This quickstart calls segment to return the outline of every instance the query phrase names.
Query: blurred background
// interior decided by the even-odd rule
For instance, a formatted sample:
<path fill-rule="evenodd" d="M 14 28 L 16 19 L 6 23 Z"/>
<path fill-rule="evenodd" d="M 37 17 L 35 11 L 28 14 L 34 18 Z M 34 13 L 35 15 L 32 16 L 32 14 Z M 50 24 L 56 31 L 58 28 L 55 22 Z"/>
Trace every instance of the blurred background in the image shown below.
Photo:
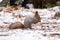
<path fill-rule="evenodd" d="M 4 6 L 8 5 L 13 6 L 13 5 L 17 6 L 18 5 L 24 7 L 26 7 L 26 4 L 31 3 L 33 4 L 34 8 L 48 8 L 56 6 L 60 6 L 60 0 L 3 0 L 0 2 L 0 6 Z"/>

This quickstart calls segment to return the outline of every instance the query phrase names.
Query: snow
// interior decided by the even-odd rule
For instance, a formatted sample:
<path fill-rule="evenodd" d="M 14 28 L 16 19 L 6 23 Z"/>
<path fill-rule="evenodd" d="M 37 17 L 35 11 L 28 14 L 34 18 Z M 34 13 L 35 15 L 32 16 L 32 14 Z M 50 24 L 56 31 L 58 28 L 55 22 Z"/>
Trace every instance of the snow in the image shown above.
<path fill-rule="evenodd" d="M 4 36 L 0 37 L 1 40 L 4 40 L 4 39 L 7 40 L 8 38 L 9 40 L 40 40 L 41 39 L 42 40 L 44 38 L 41 34 L 39 34 L 40 31 L 38 31 L 37 32 L 32 30 L 12 30 L 13 33 L 11 33 L 11 34 L 14 34 L 9 36 L 8 37 L 6 36 L 5 38 Z M 5 34 L 8 34 L 8 33 L 5 32 Z M 42 37 L 42 39 L 40 37 Z M 4 33 L 1 33 L 4 34 Z M 21 36 L 19 37 L 19 36 Z M 11 31 L 10 32 L 11 32 Z M 10 33 L 9 34 L 10 34 Z M 46 38 L 45 38 L 46 39 Z"/>
<path fill-rule="evenodd" d="M 26 9 L 22 8 L 19 10 L 15 10 L 10 13 L 4 11 L 4 10 L 0 12 L 1 16 L 0 14 L 0 26 L 4 28 L 0 28 L 0 40 L 60 40 L 59 36 L 57 37 L 56 37 L 52 36 L 54 37 L 48 36 L 52 33 L 59 33 L 60 31 L 60 26 L 59 28 L 60 24 L 60 19 L 56 20 L 58 19 L 53 19 L 52 16 L 53 18 L 56 12 L 60 12 L 60 6 L 57 6 L 52 8 L 46 9 Z M 35 12 L 35 11 L 39 11 L 38 12 L 41 18 L 41 23 L 33 24 L 32 23 L 32 28 L 35 28 L 31 30 L 32 29 L 23 29 L 25 30 L 20 29 L 10 30 L 4 27 L 9 27 L 10 24 L 15 22 L 18 21 L 24 24 L 24 21 L 25 17 L 29 16 L 33 16 Z M 19 14 L 21 17 L 22 18 L 19 18 Z M 43 27 L 43 28 L 40 27 L 44 26 Z M 45 30 L 42 29 L 45 28 Z M 14 15 L 12 14 L 15 13 Z M 57 28 L 52 28 L 55 27 Z M 57 23 L 57 24 L 56 25 L 56 23 Z M 48 26 L 50 27 L 47 27 Z M 49 28 L 49 29 L 48 30 L 48 28 Z M 44 37 L 44 35 L 45 35 L 45 36 Z"/>
<path fill-rule="evenodd" d="M 0 0 L 1 3 L 3 0 Z"/>

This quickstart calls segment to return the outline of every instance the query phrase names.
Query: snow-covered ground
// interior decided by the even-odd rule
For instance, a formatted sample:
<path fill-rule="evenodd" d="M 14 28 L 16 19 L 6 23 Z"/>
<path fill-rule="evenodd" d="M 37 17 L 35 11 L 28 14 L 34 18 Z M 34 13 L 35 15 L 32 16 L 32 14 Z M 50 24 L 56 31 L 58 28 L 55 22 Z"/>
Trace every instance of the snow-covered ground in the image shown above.
<path fill-rule="evenodd" d="M 20 8 L 20 10 L 15 10 L 10 13 L 11 12 L 5 12 L 4 8 L 3 11 L 0 12 L 0 40 L 60 40 L 60 36 L 56 35 L 58 36 L 55 36 L 51 37 L 50 34 L 53 33 L 60 33 L 60 19 L 56 20 L 58 19 L 53 19 L 54 16 L 56 12 L 60 12 L 60 6 L 57 6 L 52 8 L 46 9 L 28 9 Z M 41 18 L 41 22 L 40 22 L 36 24 L 32 24 L 32 28 L 35 28 L 31 30 L 32 29 L 23 29 L 25 30 L 20 29 L 10 30 L 6 28 L 9 27 L 10 24 L 15 22 L 18 21 L 24 24 L 24 21 L 25 17 L 29 16 L 33 16 L 35 12 L 35 11 L 39 11 L 38 12 Z M 21 17 L 20 18 L 20 16 L 21 16 Z M 3 28 L 2 29 L 2 27 L 3 27 Z M 42 27 L 43 27 L 43 28 L 42 29 Z M 55 28 L 54 29 L 54 27 L 55 27 Z M 44 30 L 43 31 L 43 29 L 44 29 Z"/>

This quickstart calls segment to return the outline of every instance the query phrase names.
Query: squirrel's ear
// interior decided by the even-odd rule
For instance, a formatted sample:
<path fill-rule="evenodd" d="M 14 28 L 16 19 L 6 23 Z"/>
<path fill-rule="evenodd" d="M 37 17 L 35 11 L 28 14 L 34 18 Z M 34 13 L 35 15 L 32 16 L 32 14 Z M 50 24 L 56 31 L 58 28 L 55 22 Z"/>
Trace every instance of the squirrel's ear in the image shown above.
<path fill-rule="evenodd" d="M 35 14 L 38 14 L 38 11 L 36 11 Z"/>

